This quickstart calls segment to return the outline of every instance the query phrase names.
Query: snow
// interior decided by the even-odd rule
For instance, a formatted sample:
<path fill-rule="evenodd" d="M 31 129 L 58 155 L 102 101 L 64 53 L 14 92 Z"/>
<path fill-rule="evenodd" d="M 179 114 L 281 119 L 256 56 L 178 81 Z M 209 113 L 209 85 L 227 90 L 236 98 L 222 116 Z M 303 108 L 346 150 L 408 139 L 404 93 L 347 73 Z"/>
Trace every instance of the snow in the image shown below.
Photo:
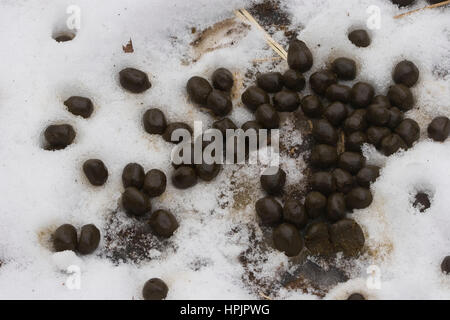
<path fill-rule="evenodd" d="M 254 201 L 263 194 L 259 187 L 259 168 L 228 166 L 212 183 L 201 183 L 186 191 L 177 190 L 169 183 L 165 195 L 153 201 L 153 208 L 168 208 L 178 219 L 180 227 L 171 239 L 168 250 L 151 249 L 151 261 L 116 263 L 105 257 L 105 239 L 95 254 L 78 257 L 68 252 L 52 253 L 49 236 L 62 223 L 73 223 L 77 228 L 93 222 L 104 236 L 109 216 L 116 214 L 120 224 L 134 223 L 117 208 L 122 188 L 121 171 L 128 162 L 139 162 L 147 169 L 158 168 L 170 175 L 170 145 L 159 137 L 146 134 L 141 125 L 141 116 L 148 107 L 160 107 L 170 121 L 202 121 L 207 129 L 215 119 L 187 102 L 184 83 L 193 75 L 209 77 L 217 67 L 227 67 L 242 80 L 247 69 L 263 72 L 272 68 L 272 63 L 263 63 L 255 69 L 252 60 L 274 56 L 256 27 L 242 33 L 234 45 L 203 54 L 197 62 L 192 62 L 192 27 L 201 30 L 233 15 L 233 10 L 251 5 L 250 1 L 238 0 L 153 1 L 23 0 L 2 0 L 0 4 L 0 38 L 3 48 L 0 52 L 0 178 L 0 295 L 1 299 L 141 299 L 142 286 L 148 278 L 159 277 L 169 285 L 168 299 L 256 299 L 261 298 L 243 283 L 244 270 L 238 257 L 249 245 L 247 225 L 255 224 Z M 428 10 L 397 20 L 393 16 L 405 11 L 384 0 L 285 0 L 281 6 L 291 14 L 292 25 L 300 27 L 299 38 L 307 43 L 314 55 L 314 70 L 325 67 L 329 61 L 340 56 L 354 58 L 358 64 L 357 80 L 371 82 L 379 93 L 385 93 L 391 82 L 391 71 L 398 61 L 405 58 L 415 62 L 420 70 L 420 80 L 412 89 L 417 107 L 406 114 L 420 123 L 422 138 L 412 149 L 387 158 L 370 148 L 364 150 L 369 162 L 384 166 L 380 177 L 372 187 L 374 201 L 371 206 L 352 215 L 362 226 L 366 236 L 367 253 L 356 260 L 348 271 L 352 279 L 333 288 L 325 299 L 344 299 L 350 292 L 359 291 L 374 299 L 450 299 L 450 278 L 439 271 L 443 257 L 450 254 L 449 172 L 450 142 L 436 143 L 426 138 L 426 125 L 437 115 L 450 116 L 450 12 L 448 8 Z M 42 132 L 48 124 L 65 122 L 73 125 L 77 134 L 74 143 L 65 149 L 51 152 L 42 149 Z M 346 37 L 348 30 L 365 24 L 369 4 L 381 8 L 381 29 L 371 30 L 372 44 L 367 48 L 355 48 Z M 118 84 L 118 71 L 130 65 L 148 73 L 153 87 L 143 94 L 126 93 Z M 81 8 L 81 28 L 71 42 L 57 43 L 51 36 L 64 25 L 67 7 L 73 3 Z M 92 187 L 82 173 L 81 165 L 88 158 L 101 158 L 111 174 L 103 187 Z M 62 103 L 71 95 L 88 96 L 96 108 L 89 120 L 73 116 Z M 261 277 L 269 277 L 281 269 L 289 270 L 288 258 L 270 249 L 261 263 Z M 283 157 L 280 162 L 288 174 L 288 184 L 302 183 L 302 161 Z M 410 205 L 415 190 L 422 189 L 432 192 L 432 207 L 421 214 Z M 72 263 L 81 266 L 81 290 L 69 290 L 64 284 L 68 276 L 64 269 Z M 253 117 L 241 104 L 238 93 L 230 118 L 239 126 Z M 366 266 L 378 265 L 381 275 L 381 289 L 366 288 Z M 293 299 L 317 298 L 298 290 L 281 290 L 278 298 Z M 121 48 L 131 38 L 136 52 L 126 55 Z M 289 140 L 300 145 L 303 138 L 295 131 Z M 282 32 L 274 32 L 274 40 L 284 41 Z M 286 70 L 286 62 L 281 62 L 275 70 Z M 426 1 L 417 1 L 413 8 L 424 6 Z M 232 189 L 231 180 L 242 187 Z M 286 119 L 286 127 L 292 127 L 291 119 Z M 239 197 L 245 204 L 234 203 Z"/>

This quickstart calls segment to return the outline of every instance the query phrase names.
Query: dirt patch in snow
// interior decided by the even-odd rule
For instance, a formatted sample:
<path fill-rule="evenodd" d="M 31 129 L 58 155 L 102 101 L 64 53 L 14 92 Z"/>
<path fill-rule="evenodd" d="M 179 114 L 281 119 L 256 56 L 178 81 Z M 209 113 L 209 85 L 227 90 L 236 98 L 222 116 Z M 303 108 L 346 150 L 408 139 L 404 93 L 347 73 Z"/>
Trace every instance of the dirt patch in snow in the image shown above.
<path fill-rule="evenodd" d="M 128 262 L 139 263 L 154 259 L 167 252 L 172 252 L 176 251 L 176 245 L 169 239 L 162 239 L 152 234 L 146 219 L 133 219 L 130 223 L 124 224 L 122 219 L 119 217 L 117 212 L 113 212 L 108 218 L 104 236 L 104 248 L 102 254 L 115 263 L 124 263 Z"/>

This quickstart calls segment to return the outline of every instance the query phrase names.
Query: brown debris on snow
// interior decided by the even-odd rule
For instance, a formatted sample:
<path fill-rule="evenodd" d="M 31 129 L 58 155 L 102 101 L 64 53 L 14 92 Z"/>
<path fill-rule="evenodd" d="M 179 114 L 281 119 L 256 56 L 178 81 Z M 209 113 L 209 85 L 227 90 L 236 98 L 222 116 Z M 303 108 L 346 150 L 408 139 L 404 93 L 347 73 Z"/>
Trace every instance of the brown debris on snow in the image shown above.
<path fill-rule="evenodd" d="M 133 53 L 134 51 L 134 50 L 131 38 L 130 39 L 126 45 L 124 46 L 122 46 L 122 48 L 125 53 Z"/>

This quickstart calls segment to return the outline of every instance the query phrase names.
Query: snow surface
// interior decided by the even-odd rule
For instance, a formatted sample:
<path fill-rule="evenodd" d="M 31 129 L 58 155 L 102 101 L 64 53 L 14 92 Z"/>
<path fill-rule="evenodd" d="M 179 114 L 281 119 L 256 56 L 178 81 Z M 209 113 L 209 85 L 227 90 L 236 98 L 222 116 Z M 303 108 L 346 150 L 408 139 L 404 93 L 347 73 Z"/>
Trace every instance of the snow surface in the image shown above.
<path fill-rule="evenodd" d="M 244 227 L 230 235 L 236 226 L 255 224 L 254 201 L 260 196 L 258 168 L 228 166 L 212 183 L 200 183 L 187 191 L 176 190 L 169 184 L 165 194 L 153 202 L 153 208 L 167 208 L 176 215 L 181 225 L 170 241 L 176 249 L 163 251 L 151 250 L 152 260 L 139 263 L 115 263 L 104 256 L 104 240 L 95 254 L 79 257 L 69 253 L 53 253 L 49 241 L 51 232 L 63 223 L 71 223 L 78 227 L 90 223 L 97 225 L 104 235 L 109 215 L 116 214 L 123 225 L 132 222 L 120 211 L 115 213 L 122 190 L 121 171 L 128 162 L 139 162 L 147 169 L 158 168 L 170 175 L 170 145 L 157 136 L 146 135 L 141 124 L 141 116 L 149 106 L 161 107 L 170 121 L 203 121 L 206 129 L 214 118 L 188 103 L 185 94 L 185 82 L 193 75 L 209 76 L 218 67 L 226 67 L 242 77 L 245 70 L 253 68 L 253 60 L 274 56 L 258 29 L 252 28 L 232 46 L 206 53 L 195 63 L 184 63 L 191 55 L 192 27 L 201 30 L 233 15 L 233 10 L 251 5 L 250 1 L 236 0 L 160 0 L 144 1 L 104 0 L 100 1 L 76 0 L 0 0 L 0 129 L 0 178 L 0 299 L 141 299 L 141 290 L 146 279 L 160 277 L 169 285 L 168 299 L 256 299 L 261 297 L 242 282 L 243 268 L 237 258 L 248 246 L 248 229 Z M 333 58 L 343 56 L 354 58 L 358 63 L 358 79 L 372 83 L 379 93 L 385 93 L 391 82 L 391 71 L 397 62 L 405 58 L 415 62 L 420 70 L 420 80 L 413 89 L 417 107 L 407 114 L 421 125 L 422 139 L 410 150 L 387 158 L 370 148 L 364 150 L 369 162 L 384 165 L 381 176 L 373 186 L 374 200 L 371 206 L 352 215 L 361 225 L 366 235 L 367 253 L 355 261 L 349 272 L 352 279 L 335 287 L 324 298 L 345 299 L 350 292 L 358 291 L 373 299 L 450 298 L 450 277 L 439 272 L 442 258 L 450 253 L 450 163 L 450 142 L 436 143 L 426 138 L 426 126 L 435 115 L 450 116 L 450 8 L 425 11 L 399 20 L 391 18 L 403 11 L 385 0 L 285 0 L 282 7 L 290 12 L 293 25 L 299 28 L 299 38 L 307 43 L 314 55 L 314 70 L 324 67 Z M 42 149 L 42 133 L 47 125 L 62 122 L 72 124 L 77 132 L 75 142 L 64 150 L 51 152 Z M 381 10 L 381 30 L 371 30 L 372 44 L 367 48 L 356 48 L 347 39 L 347 30 L 366 24 L 368 5 L 378 5 Z M 118 71 L 127 66 L 139 68 L 149 74 L 153 87 L 144 94 L 135 95 L 126 92 L 118 85 Z M 71 42 L 58 43 L 51 38 L 67 19 L 66 7 L 76 3 L 81 9 L 81 28 Z M 104 160 L 110 174 L 104 187 L 91 187 L 81 170 L 81 165 L 88 157 Z M 72 116 L 62 102 L 72 95 L 88 96 L 94 102 L 95 110 L 90 119 Z M 261 263 L 261 277 L 270 277 L 281 269 L 289 270 L 288 258 L 272 249 Z M 433 194 L 431 208 L 423 214 L 412 208 L 411 201 L 415 191 L 424 188 Z M 69 290 L 64 284 L 68 276 L 63 270 L 72 263 L 81 267 L 81 290 Z M 302 183 L 301 164 L 287 157 L 281 161 L 288 174 L 288 184 Z M 230 177 L 242 182 L 242 189 L 250 194 L 250 201 L 245 206 L 234 206 L 235 191 L 231 191 Z M 366 285 L 366 266 L 376 264 L 381 270 L 381 289 L 368 289 Z M 239 125 L 253 118 L 236 98 L 231 118 Z M 282 289 L 277 298 L 294 299 L 311 299 L 314 295 Z M 126 55 L 121 49 L 132 38 L 135 51 Z M 263 63 L 256 69 L 263 72 L 271 67 L 271 63 Z M 290 138 L 300 145 L 302 136 L 294 133 Z M 282 32 L 275 32 L 274 39 L 283 41 Z M 425 1 L 417 1 L 414 9 L 425 5 Z M 275 68 L 286 70 L 284 61 Z M 201 268 L 192 268 L 200 260 Z"/>

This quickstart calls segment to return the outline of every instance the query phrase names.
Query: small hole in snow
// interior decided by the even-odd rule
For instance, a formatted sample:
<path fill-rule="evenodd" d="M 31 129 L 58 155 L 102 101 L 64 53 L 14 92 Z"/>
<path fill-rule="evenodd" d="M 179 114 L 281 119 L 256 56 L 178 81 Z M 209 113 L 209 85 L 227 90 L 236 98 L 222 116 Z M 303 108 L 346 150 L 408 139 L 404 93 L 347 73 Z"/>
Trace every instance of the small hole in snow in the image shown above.
<path fill-rule="evenodd" d="M 71 32 L 64 32 L 62 33 L 58 33 L 53 36 L 54 40 L 58 42 L 65 42 L 73 40 L 74 37 L 75 39 L 75 33 Z"/>
<path fill-rule="evenodd" d="M 77 29 L 73 29 L 68 27 L 66 22 L 66 18 L 67 17 L 63 16 L 54 24 L 53 28 L 52 37 L 55 41 L 60 42 L 65 42 L 70 41 L 74 39 L 77 33 Z"/>
<path fill-rule="evenodd" d="M 431 206 L 430 197 L 428 193 L 424 192 L 418 192 L 415 196 L 414 198 L 413 207 L 417 209 L 421 212 L 423 213 L 424 212 Z"/>

